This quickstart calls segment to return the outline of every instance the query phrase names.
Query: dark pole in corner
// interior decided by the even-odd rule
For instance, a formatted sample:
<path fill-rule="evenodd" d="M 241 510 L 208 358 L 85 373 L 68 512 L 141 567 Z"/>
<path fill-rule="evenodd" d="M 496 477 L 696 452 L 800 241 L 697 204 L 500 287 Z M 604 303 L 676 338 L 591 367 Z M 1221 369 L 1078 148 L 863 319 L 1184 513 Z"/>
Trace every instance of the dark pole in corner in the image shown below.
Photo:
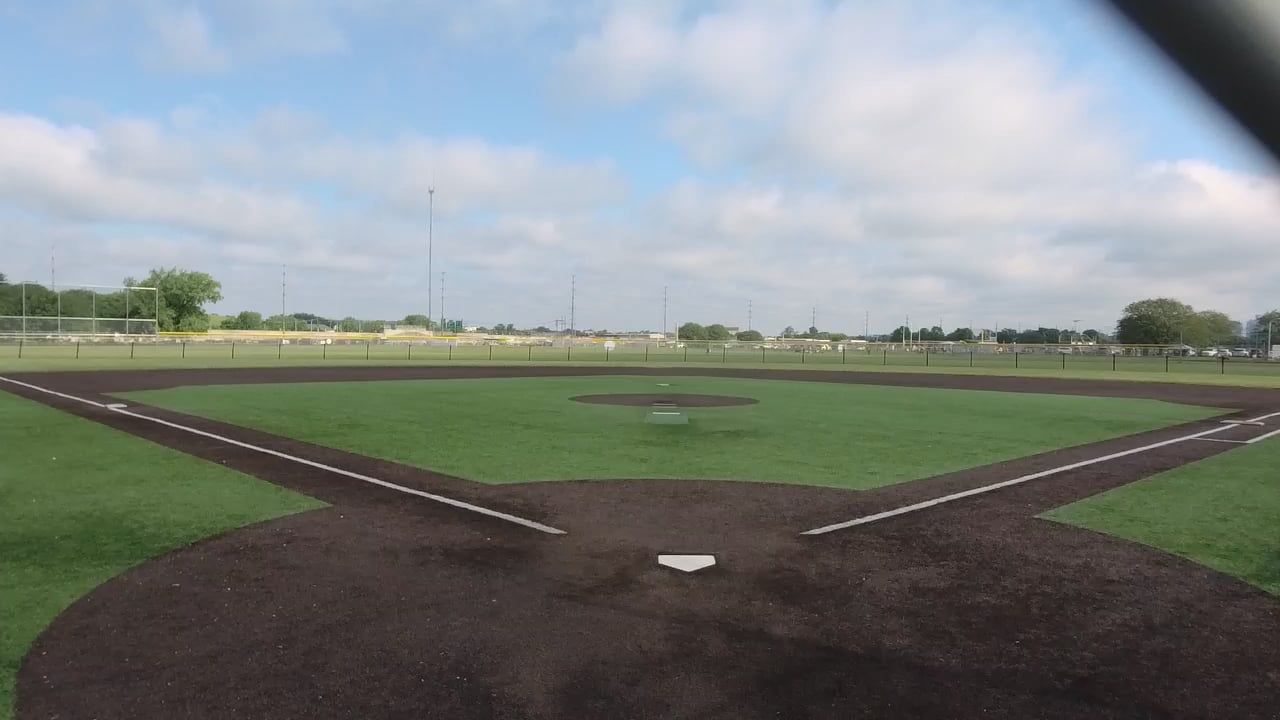
<path fill-rule="evenodd" d="M 1273 30 L 1276 24 L 1263 17 L 1267 3 L 1242 0 L 1107 0 L 1111 5 L 1150 40 L 1271 153 L 1273 158 L 1280 159 L 1280 91 L 1280 61 L 1276 51 L 1280 38 Z"/>

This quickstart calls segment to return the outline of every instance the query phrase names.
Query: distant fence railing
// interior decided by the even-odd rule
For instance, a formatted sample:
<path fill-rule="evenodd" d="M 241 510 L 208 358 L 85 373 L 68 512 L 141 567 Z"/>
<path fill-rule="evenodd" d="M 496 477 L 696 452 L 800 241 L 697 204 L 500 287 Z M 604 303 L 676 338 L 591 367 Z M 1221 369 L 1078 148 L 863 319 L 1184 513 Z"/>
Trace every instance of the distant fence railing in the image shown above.
<path fill-rule="evenodd" d="M 203 360 L 221 362 L 279 359 L 300 362 L 493 362 L 497 363 L 544 362 L 697 363 L 820 367 L 913 367 L 1035 370 L 1229 374 L 1280 374 L 1280 361 L 1257 350 L 1236 350 L 1208 355 L 1181 346 L 1023 345 L 985 343 L 925 344 L 791 341 L 763 342 L 652 341 L 592 338 L 504 337 L 473 335 L 430 337 L 386 337 L 368 335 L 277 332 L 228 336 L 185 333 L 0 337 L 0 357 L 20 360 L 139 359 Z"/>

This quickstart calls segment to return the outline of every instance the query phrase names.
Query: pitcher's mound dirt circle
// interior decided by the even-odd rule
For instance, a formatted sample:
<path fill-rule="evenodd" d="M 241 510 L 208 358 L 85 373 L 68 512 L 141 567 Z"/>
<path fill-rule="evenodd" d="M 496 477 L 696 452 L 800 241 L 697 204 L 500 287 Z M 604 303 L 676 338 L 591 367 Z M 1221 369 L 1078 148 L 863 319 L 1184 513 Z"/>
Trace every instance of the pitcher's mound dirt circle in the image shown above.
<path fill-rule="evenodd" d="M 716 395 L 670 393 L 662 394 L 596 394 L 575 396 L 569 399 L 577 402 L 598 404 L 636 406 L 651 406 L 655 404 L 673 404 L 681 408 L 737 406 L 759 403 L 757 399 L 745 397 Z"/>

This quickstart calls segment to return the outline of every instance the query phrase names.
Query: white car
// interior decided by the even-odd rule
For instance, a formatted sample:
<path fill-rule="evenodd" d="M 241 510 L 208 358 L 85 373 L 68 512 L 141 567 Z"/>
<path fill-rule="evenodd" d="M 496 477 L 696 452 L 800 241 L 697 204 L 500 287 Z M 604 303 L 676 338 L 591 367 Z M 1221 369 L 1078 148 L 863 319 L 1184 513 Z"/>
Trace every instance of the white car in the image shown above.
<path fill-rule="evenodd" d="M 1200 355 L 1207 357 L 1216 357 L 1220 351 L 1214 348 L 1208 348 L 1200 352 Z"/>

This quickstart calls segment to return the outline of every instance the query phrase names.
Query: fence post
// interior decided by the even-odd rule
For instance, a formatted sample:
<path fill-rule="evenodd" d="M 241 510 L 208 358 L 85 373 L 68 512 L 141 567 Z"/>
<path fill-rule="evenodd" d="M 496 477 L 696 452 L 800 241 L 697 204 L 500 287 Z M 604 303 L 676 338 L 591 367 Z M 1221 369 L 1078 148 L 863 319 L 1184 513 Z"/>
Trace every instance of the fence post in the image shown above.
<path fill-rule="evenodd" d="M 571 360 L 571 345 L 566 345 L 566 359 L 567 361 Z"/>
<path fill-rule="evenodd" d="M 282 355 L 283 339 L 281 339 L 278 344 L 278 352 L 277 359 L 281 359 Z"/>
<path fill-rule="evenodd" d="M 184 340 L 181 344 L 182 348 L 182 352 L 181 356 L 184 360 L 185 358 L 185 352 L 186 344 Z"/>
<path fill-rule="evenodd" d="M 131 350 L 130 351 L 130 359 L 134 359 L 135 344 L 137 344 L 133 341 L 131 341 L 130 346 Z"/>
<path fill-rule="evenodd" d="M 21 359 L 23 352 L 24 339 L 20 338 L 18 348 L 18 358 Z"/>
<path fill-rule="evenodd" d="M 76 345 L 75 358 L 77 359 L 79 358 L 80 348 L 80 342 L 78 341 L 77 340 Z"/>
<path fill-rule="evenodd" d="M 686 343 L 684 350 L 684 354 L 683 361 L 687 363 L 688 347 Z"/>
<path fill-rule="evenodd" d="M 1014 351 L 1015 363 L 1015 368 L 1019 368 L 1019 357 L 1020 353 L 1016 347 Z"/>
<path fill-rule="evenodd" d="M 1116 369 L 1117 359 L 1117 355 L 1113 352 L 1111 356 L 1112 357 L 1113 365 L 1113 371 L 1117 370 Z"/>
<path fill-rule="evenodd" d="M 930 364 L 930 356 L 929 349 L 926 345 L 925 352 L 925 364 L 927 368 Z"/>
<path fill-rule="evenodd" d="M 1165 372 L 1168 373 L 1169 371 L 1169 357 L 1167 354 L 1165 357 Z"/>
<path fill-rule="evenodd" d="M 645 347 L 645 356 L 644 361 L 646 362 L 648 361 L 648 357 L 649 351 L 648 344 L 646 344 Z"/>
<path fill-rule="evenodd" d="M 1220 360 L 1220 374 L 1225 374 L 1226 357 L 1223 356 L 1219 358 Z"/>
<path fill-rule="evenodd" d="M 727 345 L 722 345 L 722 364 L 727 362 Z"/>
<path fill-rule="evenodd" d="M 493 352 L 493 346 L 489 344 L 489 355 L 488 359 L 491 361 L 492 360 Z"/>
<path fill-rule="evenodd" d="M 607 347 L 605 348 L 606 356 L 606 362 L 609 362 L 610 352 L 609 348 Z"/>
<path fill-rule="evenodd" d="M 766 361 L 765 354 L 766 353 L 766 349 L 762 346 L 761 350 L 762 356 L 762 363 L 763 365 Z"/>
<path fill-rule="evenodd" d="M 327 359 L 327 344 L 322 344 L 322 359 Z"/>
<path fill-rule="evenodd" d="M 974 351 L 970 349 L 969 358 L 970 362 L 968 366 L 972 368 L 974 365 Z"/>
<path fill-rule="evenodd" d="M 370 347 L 371 343 L 368 341 L 366 341 L 366 360 L 370 360 Z"/>
<path fill-rule="evenodd" d="M 448 344 L 447 346 L 448 350 L 448 355 L 447 359 L 451 361 L 452 353 L 452 349 L 453 345 L 452 344 Z"/>
<path fill-rule="evenodd" d="M 882 365 L 887 365 L 887 347 L 882 349 L 883 355 L 882 361 Z"/>
<path fill-rule="evenodd" d="M 528 345 L 528 356 L 527 360 L 531 362 L 532 356 L 531 358 L 532 352 L 532 345 Z"/>
<path fill-rule="evenodd" d="M 235 359 L 235 343 L 234 340 L 231 344 L 231 359 Z"/>
<path fill-rule="evenodd" d="M 846 348 L 842 347 L 841 350 L 842 364 L 843 366 L 846 362 Z"/>
<path fill-rule="evenodd" d="M 802 359 L 802 364 L 805 364 L 805 355 L 807 354 L 803 348 L 802 349 L 801 355 Z"/>
<path fill-rule="evenodd" d="M 412 359 L 412 349 L 413 347 L 411 341 L 408 345 L 407 358 L 410 362 Z"/>
<path fill-rule="evenodd" d="M 1062 369 L 1065 370 L 1066 360 L 1066 354 L 1064 353 L 1060 353 L 1061 355 L 1062 365 Z"/>

